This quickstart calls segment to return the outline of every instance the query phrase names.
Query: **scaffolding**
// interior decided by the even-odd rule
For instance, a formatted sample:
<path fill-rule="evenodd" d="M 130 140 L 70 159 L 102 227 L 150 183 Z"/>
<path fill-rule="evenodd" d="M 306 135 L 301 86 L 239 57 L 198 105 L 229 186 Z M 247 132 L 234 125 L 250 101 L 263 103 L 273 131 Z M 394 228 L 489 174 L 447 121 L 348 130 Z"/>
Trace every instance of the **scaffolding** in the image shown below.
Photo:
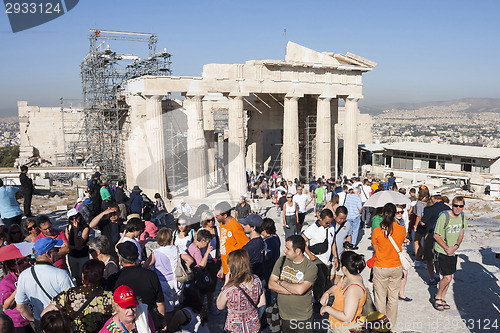
<path fill-rule="evenodd" d="M 308 180 L 312 175 L 315 175 L 315 166 L 316 144 L 315 145 L 316 137 L 316 121 L 317 123 L 316 115 L 307 115 L 305 123 L 305 140 L 304 144 L 305 152 L 305 159 L 304 163 L 306 171 L 306 176 Z"/>
<path fill-rule="evenodd" d="M 90 30 L 89 36 L 90 50 L 81 63 L 81 73 L 83 96 L 83 114 L 77 134 L 68 129 L 65 133 L 65 146 L 66 164 L 71 165 L 87 166 L 91 165 L 111 179 L 123 179 L 125 175 L 124 154 L 124 148 L 123 144 L 126 137 L 123 126 L 129 110 L 123 93 L 126 80 L 147 75 L 162 76 L 170 75 L 171 56 L 166 50 L 156 53 L 157 34 L 101 30 Z M 105 41 L 97 44 L 100 39 L 133 42 L 142 42 L 148 44 L 148 56 L 142 59 L 132 54 L 120 54 L 110 49 L 108 44 L 104 47 Z"/>

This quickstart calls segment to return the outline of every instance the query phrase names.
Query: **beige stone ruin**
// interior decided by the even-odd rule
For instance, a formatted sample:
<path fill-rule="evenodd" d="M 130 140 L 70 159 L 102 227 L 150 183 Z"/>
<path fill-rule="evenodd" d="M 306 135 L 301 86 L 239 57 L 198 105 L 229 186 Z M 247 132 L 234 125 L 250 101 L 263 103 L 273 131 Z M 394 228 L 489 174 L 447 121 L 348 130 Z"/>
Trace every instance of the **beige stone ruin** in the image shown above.
<path fill-rule="evenodd" d="M 299 144 L 299 133 L 304 126 L 303 119 L 312 114 L 316 115 L 314 169 L 316 175 L 333 176 L 337 175 L 338 147 L 339 132 L 343 132 L 343 175 L 358 174 L 358 143 L 371 142 L 371 120 L 359 114 L 358 102 L 362 97 L 362 73 L 373 70 L 376 63 L 350 53 L 346 55 L 315 51 L 289 41 L 287 48 L 285 60 L 252 60 L 242 64 L 206 64 L 201 77 L 170 76 L 166 77 L 143 77 L 130 80 L 125 91 L 130 110 L 130 127 L 132 131 L 127 144 L 127 174 L 128 184 L 139 184 L 144 191 L 166 194 L 165 159 L 162 108 L 162 98 L 170 93 L 179 92 L 186 98 L 183 106 L 187 116 L 188 172 L 188 192 L 190 197 L 203 198 L 207 196 L 207 182 L 214 169 L 215 152 L 213 148 L 214 112 L 228 108 L 228 181 L 230 193 L 234 196 L 246 193 L 246 170 L 256 170 L 256 165 L 266 163 L 264 132 L 282 130 L 281 168 L 283 176 L 287 179 L 299 178 L 302 148 Z M 339 99 L 345 100 L 345 112 L 339 113 Z M 214 100 L 210 96 L 215 93 L 223 96 Z M 338 126 L 339 118 L 343 118 L 342 131 Z"/>

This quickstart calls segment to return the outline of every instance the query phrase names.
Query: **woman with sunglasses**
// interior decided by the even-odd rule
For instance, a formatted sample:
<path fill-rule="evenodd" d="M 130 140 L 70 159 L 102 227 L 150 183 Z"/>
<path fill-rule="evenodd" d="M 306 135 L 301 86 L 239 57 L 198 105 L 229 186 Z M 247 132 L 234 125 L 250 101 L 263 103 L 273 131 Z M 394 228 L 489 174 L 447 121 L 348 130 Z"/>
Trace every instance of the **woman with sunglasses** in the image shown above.
<path fill-rule="evenodd" d="M 201 222 L 202 230 L 208 230 L 212 236 L 210 241 L 210 245 L 213 249 L 210 253 L 206 267 L 214 283 L 207 289 L 207 305 L 208 311 L 212 314 L 216 315 L 220 312 L 218 310 L 214 305 L 214 293 L 216 288 L 217 274 L 220 269 L 221 265 L 220 250 L 219 235 L 219 231 L 215 223 L 215 217 L 211 211 L 207 210 L 201 214 Z"/>
<path fill-rule="evenodd" d="M 15 259 L 4 261 L 4 265 L 8 273 L 0 282 L 0 303 L 2 306 L 4 311 L 13 321 L 16 332 L 33 332 L 31 327 L 29 321 L 22 317 L 22 316 L 16 309 L 15 297 L 17 290 L 17 283 L 20 273 L 30 266 L 25 258 L 21 258 L 19 259 Z"/>
<path fill-rule="evenodd" d="M 40 230 L 34 218 L 27 218 L 23 223 L 23 227 L 25 231 L 26 236 L 24 240 L 25 242 L 34 243 L 36 238 L 39 234 Z"/>
<path fill-rule="evenodd" d="M 176 229 L 173 233 L 173 237 L 174 245 L 178 247 L 181 252 L 186 252 L 189 244 L 193 242 L 194 238 L 194 230 L 189 227 L 189 218 L 184 214 L 179 217 L 176 225 Z"/>
<path fill-rule="evenodd" d="M 406 231 L 407 235 L 402 245 L 404 251 L 406 251 L 407 245 L 411 243 L 410 239 L 408 237 L 408 232 L 409 224 L 408 215 L 406 212 L 406 205 L 401 205 L 397 204 L 396 207 L 396 211 L 395 220 L 399 225 L 404 226 Z M 403 269 L 403 273 L 401 281 L 401 285 L 399 291 L 398 299 L 403 301 L 408 302 L 412 301 L 412 299 L 405 296 L 405 288 L 407 281 L 408 275 L 408 271 Z"/>
<path fill-rule="evenodd" d="M 298 207 L 297 203 L 293 201 L 293 195 L 289 192 L 286 197 L 287 200 L 283 206 L 282 211 L 284 212 L 283 217 L 283 221 L 285 236 L 285 240 L 290 236 L 294 235 L 296 231 L 296 226 L 299 220 L 298 213 Z"/>
<path fill-rule="evenodd" d="M 75 209 L 70 209 L 67 214 L 68 218 L 68 225 L 65 230 L 65 234 L 69 247 L 68 262 L 71 274 L 77 280 L 77 285 L 81 285 L 82 267 L 85 262 L 89 260 L 89 250 L 88 246 L 90 227 L 84 222 L 82 214 Z"/>

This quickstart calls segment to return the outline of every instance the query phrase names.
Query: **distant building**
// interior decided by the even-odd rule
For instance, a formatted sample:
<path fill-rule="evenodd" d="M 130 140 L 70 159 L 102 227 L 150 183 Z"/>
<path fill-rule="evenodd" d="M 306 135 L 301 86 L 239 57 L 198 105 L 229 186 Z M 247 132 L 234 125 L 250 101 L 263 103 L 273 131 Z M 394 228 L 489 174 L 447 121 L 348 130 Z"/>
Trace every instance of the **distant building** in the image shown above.
<path fill-rule="evenodd" d="M 458 174 L 477 173 L 494 175 L 500 173 L 500 148 L 493 148 L 457 145 L 408 142 L 403 143 L 381 144 L 374 144 L 360 145 L 361 163 L 366 162 L 373 165 L 374 171 L 377 170 L 382 173 L 385 167 L 395 169 L 414 171 L 426 171 L 431 172 L 436 171 L 450 172 Z"/>

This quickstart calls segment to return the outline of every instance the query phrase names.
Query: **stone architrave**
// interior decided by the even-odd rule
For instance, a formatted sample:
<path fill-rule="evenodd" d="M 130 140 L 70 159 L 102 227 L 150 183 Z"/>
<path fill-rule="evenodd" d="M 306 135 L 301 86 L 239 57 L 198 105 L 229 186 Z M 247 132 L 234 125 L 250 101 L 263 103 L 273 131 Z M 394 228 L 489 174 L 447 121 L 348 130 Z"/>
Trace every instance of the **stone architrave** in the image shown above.
<path fill-rule="evenodd" d="M 299 154 L 299 140 L 298 133 L 299 129 L 298 118 L 298 101 L 300 97 L 294 96 L 285 96 L 284 103 L 283 144 L 282 148 L 281 165 L 283 177 L 288 180 L 292 180 L 300 177 Z"/>
<path fill-rule="evenodd" d="M 234 198 L 246 194 L 247 189 L 245 159 L 246 153 L 246 144 L 244 124 L 243 96 L 229 96 L 229 113 L 228 126 L 229 130 L 228 163 L 228 171 L 229 191 Z"/>
<path fill-rule="evenodd" d="M 153 95 L 155 96 L 146 96 L 146 120 L 144 128 L 147 139 L 149 153 L 148 151 L 150 165 L 147 170 L 148 175 L 154 175 L 154 177 L 141 177 L 141 183 L 137 183 L 145 193 L 152 195 L 159 192 L 162 197 L 166 197 L 167 193 L 167 182 L 165 160 L 164 127 L 162 113 L 162 102 L 163 96 Z"/>
<path fill-rule="evenodd" d="M 332 173 L 331 164 L 332 149 L 331 112 L 331 103 L 332 97 L 322 96 L 322 95 L 318 97 L 317 106 L 316 136 L 316 174 L 318 177 L 325 176 L 326 178 L 330 178 Z"/>
<path fill-rule="evenodd" d="M 199 95 L 187 95 L 186 98 L 187 105 L 186 109 L 188 126 L 187 132 L 188 168 L 188 192 L 190 197 L 198 199 L 207 197 L 207 148 L 203 124 L 203 111 L 202 100 L 203 96 Z"/>
<path fill-rule="evenodd" d="M 357 117 L 358 111 L 358 104 L 359 98 L 347 96 L 345 100 L 345 110 L 344 133 L 343 169 L 343 175 L 350 177 L 354 174 L 358 175 L 358 144 L 357 127 L 358 121 Z"/>

